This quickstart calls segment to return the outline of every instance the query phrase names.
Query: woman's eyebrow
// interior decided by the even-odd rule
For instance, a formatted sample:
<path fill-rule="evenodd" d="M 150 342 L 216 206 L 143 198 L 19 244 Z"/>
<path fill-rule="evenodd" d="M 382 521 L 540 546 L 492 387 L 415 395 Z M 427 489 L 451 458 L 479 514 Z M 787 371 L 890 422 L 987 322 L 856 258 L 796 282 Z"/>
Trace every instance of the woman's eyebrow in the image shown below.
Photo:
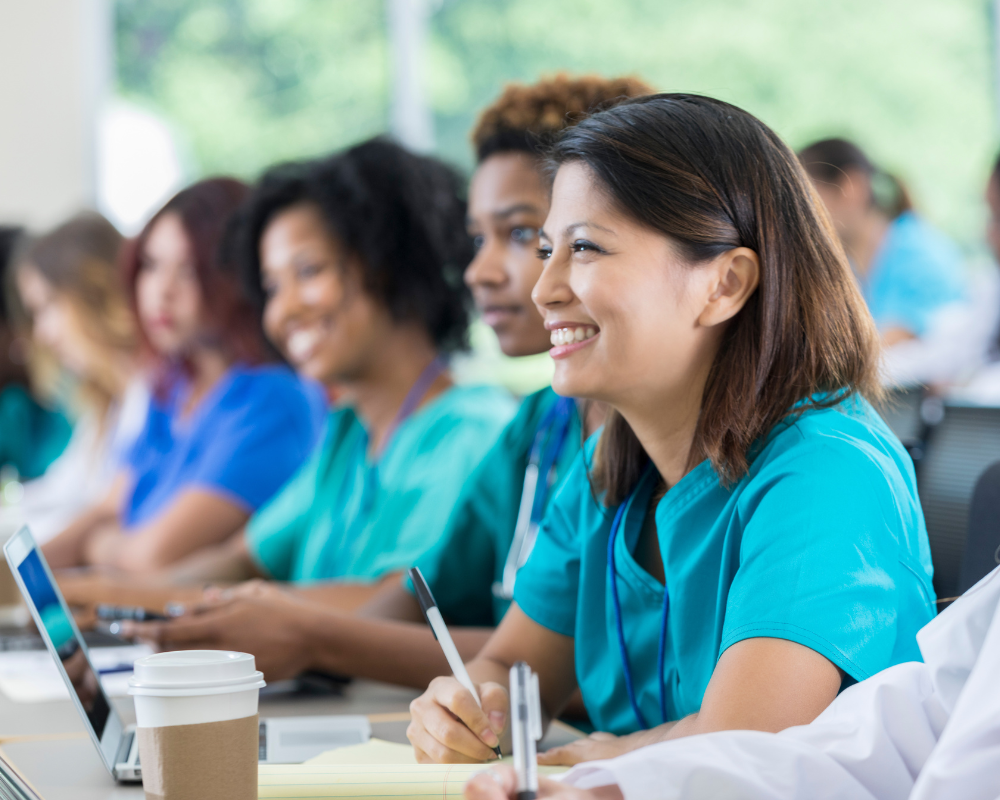
<path fill-rule="evenodd" d="M 580 228 L 591 228 L 602 231 L 614 235 L 614 231 L 611 229 L 595 223 L 587 221 L 583 221 L 569 224 L 564 230 L 564 235 L 567 236 L 571 235 L 574 231 Z"/>

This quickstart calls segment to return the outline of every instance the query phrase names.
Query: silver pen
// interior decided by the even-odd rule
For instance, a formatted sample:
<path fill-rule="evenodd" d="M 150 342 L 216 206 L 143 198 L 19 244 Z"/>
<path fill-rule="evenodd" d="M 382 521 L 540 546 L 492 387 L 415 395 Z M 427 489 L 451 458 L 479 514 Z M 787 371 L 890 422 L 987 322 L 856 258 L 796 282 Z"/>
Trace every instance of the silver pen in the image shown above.
<path fill-rule="evenodd" d="M 512 738 L 514 767 L 517 777 L 517 800 L 535 800 L 538 790 L 536 742 L 542 738 L 542 720 L 538 677 L 524 661 L 518 661 L 510 670 L 510 687 Z"/>

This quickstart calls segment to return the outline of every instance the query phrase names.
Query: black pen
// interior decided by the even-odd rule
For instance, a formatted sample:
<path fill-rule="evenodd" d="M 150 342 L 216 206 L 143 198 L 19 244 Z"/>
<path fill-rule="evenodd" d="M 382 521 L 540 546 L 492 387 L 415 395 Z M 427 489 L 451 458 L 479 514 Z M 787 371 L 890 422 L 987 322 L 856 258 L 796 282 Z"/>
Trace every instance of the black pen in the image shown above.
<path fill-rule="evenodd" d="M 432 632 L 442 649 L 455 678 L 471 693 L 478 706 L 482 708 L 481 700 L 452 639 L 434 598 L 418 567 L 408 569 L 408 575 L 412 583 L 419 603 Z M 503 757 L 499 746 L 492 748 L 499 759 Z"/>

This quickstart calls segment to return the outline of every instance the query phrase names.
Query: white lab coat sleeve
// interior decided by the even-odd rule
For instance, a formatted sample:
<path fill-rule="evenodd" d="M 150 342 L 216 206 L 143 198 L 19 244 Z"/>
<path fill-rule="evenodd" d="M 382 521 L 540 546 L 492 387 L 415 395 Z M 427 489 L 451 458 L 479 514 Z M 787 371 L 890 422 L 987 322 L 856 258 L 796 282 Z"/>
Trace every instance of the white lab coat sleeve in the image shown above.
<path fill-rule="evenodd" d="M 801 798 L 859 798 L 883 800 L 906 800 L 920 769 L 935 744 L 945 718 L 932 696 L 931 682 L 922 663 L 900 664 L 846 690 L 810 725 L 791 728 L 777 735 L 750 731 L 728 731 L 685 738 L 654 745 L 613 760 L 584 765 L 570 772 L 565 779 L 583 788 L 617 782 L 627 800 L 662 798 L 740 797 L 755 800 L 790 800 Z"/>
<path fill-rule="evenodd" d="M 953 605 L 949 610 L 963 611 L 964 624 L 957 632 L 964 635 L 947 643 L 959 651 L 978 652 L 978 657 L 963 683 L 950 717 L 937 745 L 918 778 L 910 800 L 994 800 L 1000 796 L 1000 614 L 995 613 L 1000 592 L 1000 569 L 989 575 L 961 599 L 967 602 L 968 610 Z M 962 676 L 953 674 L 953 684 Z"/>

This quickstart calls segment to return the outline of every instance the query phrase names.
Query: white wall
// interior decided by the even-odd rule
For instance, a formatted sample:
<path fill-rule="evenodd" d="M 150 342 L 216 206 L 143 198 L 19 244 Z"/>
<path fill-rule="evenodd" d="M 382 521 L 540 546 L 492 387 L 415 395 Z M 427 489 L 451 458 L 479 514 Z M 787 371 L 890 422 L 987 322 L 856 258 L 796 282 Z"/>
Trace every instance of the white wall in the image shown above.
<path fill-rule="evenodd" d="M 81 208 L 94 206 L 96 190 L 96 137 L 99 110 L 109 89 L 113 59 L 111 0 L 0 0 L 0 223 L 21 223 L 36 228 L 48 227 Z"/>

